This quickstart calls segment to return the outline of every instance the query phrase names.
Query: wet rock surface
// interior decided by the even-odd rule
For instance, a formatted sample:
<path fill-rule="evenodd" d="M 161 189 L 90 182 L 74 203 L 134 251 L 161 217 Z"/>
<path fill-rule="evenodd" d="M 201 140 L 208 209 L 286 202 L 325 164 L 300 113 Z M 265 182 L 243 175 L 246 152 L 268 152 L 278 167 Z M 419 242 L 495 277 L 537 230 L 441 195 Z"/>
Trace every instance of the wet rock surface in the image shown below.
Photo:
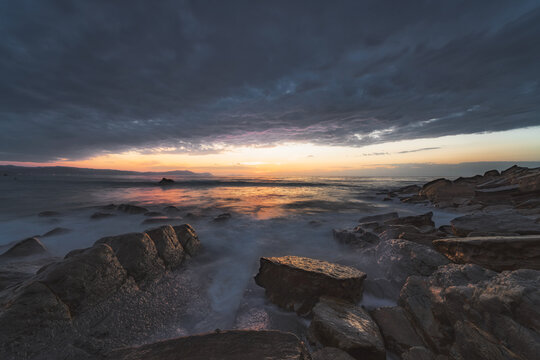
<path fill-rule="evenodd" d="M 106 357 L 106 359 L 123 360 L 174 360 L 178 359 L 193 360 L 239 360 L 243 359 L 248 360 L 310 360 L 311 358 L 303 343 L 294 334 L 275 331 L 252 331 L 232 330 L 178 338 L 159 342 L 134 348 L 124 349 L 113 352 Z"/>
<path fill-rule="evenodd" d="M 384 339 L 386 348 L 397 354 L 401 354 L 416 346 L 425 346 L 421 338 L 416 332 L 404 309 L 398 306 L 394 307 L 384 307 L 376 309 L 371 312 L 371 316 L 377 324 Z"/>
<path fill-rule="evenodd" d="M 366 274 L 355 268 L 331 263 L 314 259 L 292 256 L 282 257 L 264 257 L 260 259 L 260 268 L 255 280 L 258 285 L 265 288 L 267 297 L 274 303 L 285 309 L 302 314 L 308 314 L 321 296 L 327 295 L 353 302 L 357 302 L 362 298 L 363 284 Z"/>
<path fill-rule="evenodd" d="M 496 215 L 480 213 L 478 214 L 467 215 L 456 218 L 450 221 L 454 234 L 457 236 L 464 237 L 473 232 L 488 233 L 516 233 L 522 235 L 531 235 L 540 234 L 540 224 L 536 224 L 533 219 L 514 213 L 508 213 Z"/>
<path fill-rule="evenodd" d="M 344 351 L 340 349 L 332 347 L 324 347 L 324 348 L 314 352 L 312 355 L 312 360 L 353 360 L 354 358 Z"/>
<path fill-rule="evenodd" d="M 334 298 L 322 297 L 313 310 L 313 319 L 310 325 L 309 332 L 309 336 L 311 341 L 320 343 L 325 346 L 335 347 L 345 351 L 354 358 L 358 359 L 373 360 L 386 360 L 386 353 L 383 340 L 378 327 L 366 310 L 357 305 Z"/>
<path fill-rule="evenodd" d="M 400 293 L 399 305 L 403 307 L 418 333 L 422 335 L 427 347 L 435 354 L 442 354 L 454 359 L 531 359 L 536 357 L 540 350 L 540 271 L 524 269 L 499 273 L 474 265 L 464 265 L 450 264 L 440 268 L 429 277 L 411 276 Z"/>
<path fill-rule="evenodd" d="M 472 263 L 496 271 L 513 270 L 524 268 L 540 270 L 540 235 L 532 235 L 530 236 L 494 236 L 439 239 L 432 242 L 435 248 L 453 262 L 458 263 Z"/>
<path fill-rule="evenodd" d="M 47 250 L 45 246 L 37 237 L 31 237 L 16 243 L 12 246 L 6 251 L 0 255 L 0 259 L 5 259 L 25 257 L 32 256 L 42 256 L 47 254 Z"/>

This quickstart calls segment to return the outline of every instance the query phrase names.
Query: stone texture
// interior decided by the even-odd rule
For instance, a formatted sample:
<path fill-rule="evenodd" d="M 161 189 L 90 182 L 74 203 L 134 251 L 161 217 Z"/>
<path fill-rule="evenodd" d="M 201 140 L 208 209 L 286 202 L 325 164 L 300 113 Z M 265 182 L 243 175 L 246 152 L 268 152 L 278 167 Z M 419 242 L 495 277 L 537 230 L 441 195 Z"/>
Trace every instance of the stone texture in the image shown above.
<path fill-rule="evenodd" d="M 499 273 L 471 264 L 465 265 L 450 264 L 441 267 L 429 277 L 410 276 L 401 292 L 399 303 L 406 311 L 417 331 L 421 335 L 432 352 L 449 356 L 454 359 L 478 360 L 483 359 L 534 359 L 540 352 L 540 271 L 524 269 Z"/>
<path fill-rule="evenodd" d="M 384 307 L 376 309 L 371 312 L 371 316 L 377 324 L 383 337 L 387 349 L 398 354 L 402 354 L 414 346 L 424 346 L 424 343 L 412 325 L 403 308 L 396 306 L 394 307 Z"/>
<path fill-rule="evenodd" d="M 325 346 L 335 347 L 345 351 L 354 358 L 364 360 L 386 360 L 386 354 L 383 340 L 378 327 L 367 312 L 359 306 L 340 300 L 323 296 L 313 309 L 313 319 L 309 328 L 309 335 L 311 340 L 318 342 Z"/>
<path fill-rule="evenodd" d="M 536 235 L 540 234 L 540 225 L 533 222 L 535 221 L 517 214 L 491 215 L 493 214 L 474 214 L 472 215 L 467 215 L 456 218 L 450 221 L 455 236 L 465 237 L 472 232 L 480 232 L 487 233 L 491 232 L 504 233 L 517 233 L 521 235 Z"/>
<path fill-rule="evenodd" d="M 116 209 L 116 210 L 129 214 L 143 214 L 149 211 L 148 210 L 148 209 L 139 206 L 127 204 L 120 204 Z"/>
<path fill-rule="evenodd" d="M 165 267 L 162 259 L 158 256 L 158 252 L 154 243 L 150 237 L 144 233 L 132 233 L 103 238 L 97 241 L 96 244 L 107 244 L 113 249 L 116 256 L 129 275 L 133 277 L 138 282 L 144 279 L 155 277 L 164 271 Z"/>
<path fill-rule="evenodd" d="M 540 235 L 530 235 L 532 236 L 478 237 L 452 238 L 435 240 L 432 246 L 452 261 L 456 263 L 473 263 L 496 271 L 511 270 L 526 268 L 540 270 Z"/>
<path fill-rule="evenodd" d="M 343 230 L 333 229 L 333 235 L 334 239 L 340 243 L 350 245 L 357 247 L 365 247 L 375 245 L 379 242 L 379 237 L 370 231 L 366 231 L 360 227 L 356 228 L 352 230 L 341 229 Z"/>
<path fill-rule="evenodd" d="M 184 258 L 184 250 L 182 245 L 179 241 L 173 227 L 169 225 L 167 225 L 160 227 L 144 231 L 148 234 L 155 244 L 157 250 L 160 257 L 168 268 L 173 269 L 180 266 Z"/>
<path fill-rule="evenodd" d="M 312 354 L 312 360 L 354 360 L 354 358 L 344 351 L 340 349 L 332 347 L 325 347 L 317 351 Z"/>
<path fill-rule="evenodd" d="M 60 299 L 67 305 L 72 313 L 77 313 L 85 306 L 95 305 L 115 292 L 123 285 L 127 278 L 127 274 L 110 246 L 103 244 L 99 244 L 71 255 L 62 261 L 48 265 L 41 269 L 34 279 L 45 285 Z"/>
<path fill-rule="evenodd" d="M 16 258 L 30 256 L 44 255 L 47 254 L 47 250 L 41 241 L 36 237 L 31 237 L 33 238 L 28 238 L 17 243 L 10 247 L 7 251 L 0 255 L 0 258 Z"/>
<path fill-rule="evenodd" d="M 199 239 L 197 234 L 191 225 L 187 224 L 175 226 L 173 228 L 176 234 L 179 241 L 183 247 L 186 253 L 191 256 L 195 256 L 201 249 L 201 243 Z"/>
<path fill-rule="evenodd" d="M 436 224 L 432 221 L 433 212 L 429 212 L 424 214 L 411 216 L 401 217 L 383 222 L 388 225 L 412 225 L 418 227 L 426 226 L 427 225 L 432 227 Z"/>
<path fill-rule="evenodd" d="M 303 343 L 294 334 L 268 330 L 262 331 L 230 330 L 226 331 L 178 338 L 159 342 L 138 347 L 119 350 L 108 355 L 107 359 L 122 360 L 252 360 L 309 360 L 310 356 Z"/>
<path fill-rule="evenodd" d="M 366 274 L 354 268 L 314 259 L 292 256 L 282 257 L 264 257 L 260 259 L 260 268 L 255 280 L 258 285 L 266 289 L 266 294 L 271 301 L 283 308 L 302 314 L 308 314 L 312 308 L 321 296 L 327 295 L 343 299 L 347 301 L 356 302 L 361 299 L 363 291 L 363 284 Z"/>

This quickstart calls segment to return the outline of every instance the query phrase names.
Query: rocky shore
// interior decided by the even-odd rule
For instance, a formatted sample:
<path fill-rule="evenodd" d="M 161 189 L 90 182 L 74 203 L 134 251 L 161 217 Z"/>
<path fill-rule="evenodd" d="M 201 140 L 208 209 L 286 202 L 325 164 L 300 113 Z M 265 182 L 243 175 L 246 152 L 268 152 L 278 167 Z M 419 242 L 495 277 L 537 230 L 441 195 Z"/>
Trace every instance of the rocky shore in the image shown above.
<path fill-rule="evenodd" d="M 155 320 L 179 323 L 204 311 L 210 306 L 200 297 L 204 284 L 191 269 L 192 262 L 205 250 L 195 229 L 188 224 L 159 226 L 144 231 L 100 238 L 89 248 L 70 251 L 63 259 L 53 258 L 37 236 L 14 244 L 0 254 L 0 358 L 5 359 L 289 359 L 317 360 L 344 359 L 380 360 L 387 359 L 473 359 L 535 359 L 540 353 L 540 170 L 514 167 L 501 172 L 491 171 L 470 178 L 440 179 L 425 184 L 382 192 L 380 196 L 391 201 L 426 205 L 426 211 L 420 215 L 402 216 L 396 211 L 362 217 L 348 229 L 334 229 L 334 241 L 360 259 L 353 266 L 286 254 L 261 257 L 256 275 L 248 287 L 263 288 L 266 300 L 307 325 L 294 334 L 276 330 L 228 329 L 188 336 L 146 337 L 145 328 L 154 330 Z M 116 213 L 147 214 L 149 209 L 131 205 L 112 205 L 91 216 L 97 220 Z M 447 224 L 436 226 L 430 207 L 450 209 L 461 214 Z M 384 299 L 394 306 L 366 306 L 363 301 L 366 296 Z M 212 222 L 225 224 L 232 216 L 223 213 Z M 155 308 L 156 301 L 167 306 Z M 171 206 L 167 214 L 176 213 Z"/>

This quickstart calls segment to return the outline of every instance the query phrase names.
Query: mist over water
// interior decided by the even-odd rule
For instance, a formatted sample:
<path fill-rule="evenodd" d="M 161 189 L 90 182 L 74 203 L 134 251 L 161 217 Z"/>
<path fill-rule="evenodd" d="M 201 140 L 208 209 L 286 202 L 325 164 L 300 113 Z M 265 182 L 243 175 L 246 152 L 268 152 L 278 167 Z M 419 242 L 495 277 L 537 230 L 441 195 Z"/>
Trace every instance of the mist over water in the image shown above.
<path fill-rule="evenodd" d="M 422 205 L 406 205 L 393 201 L 383 202 L 377 191 L 432 180 L 428 178 L 290 178 L 282 179 L 260 178 L 241 178 L 179 179 L 171 186 L 157 186 L 157 178 L 137 177 L 19 177 L 10 177 L 0 177 L 0 253 L 10 243 L 32 236 L 44 234 L 57 227 L 69 229 L 68 233 L 40 238 L 54 256 L 63 256 L 71 250 L 90 246 L 101 237 L 130 232 L 140 232 L 161 224 L 142 224 L 149 216 L 121 214 L 108 218 L 91 220 L 90 216 L 105 205 L 127 203 L 146 207 L 150 211 L 162 212 L 165 206 L 176 206 L 180 211 L 172 224 L 190 223 L 196 230 L 204 247 L 202 254 L 190 260 L 177 280 L 173 277 L 169 281 L 182 281 L 189 273 L 193 282 L 193 306 L 205 307 L 203 313 L 178 320 L 155 317 L 156 327 L 147 329 L 145 335 L 155 339 L 211 331 L 217 328 L 273 328 L 301 333 L 305 321 L 293 314 L 284 312 L 266 301 L 263 289 L 255 285 L 253 278 L 257 271 L 260 257 L 292 255 L 305 256 L 357 267 L 368 274 L 368 278 L 376 276 L 381 270 L 374 267 L 370 259 L 363 258 L 355 251 L 334 241 L 332 234 L 332 228 L 353 228 L 361 216 L 397 210 L 402 216 L 431 210 Z M 362 303 L 369 307 L 394 304 L 395 300 L 377 298 L 366 292 Z M 446 223 L 456 214 L 435 211 L 434 220 L 437 226 Z M 219 223 L 212 221 L 217 215 L 225 212 L 232 214 L 229 220 Z M 59 216 L 41 217 L 37 215 L 43 211 L 58 211 Z M 149 303 L 154 307 L 163 306 L 164 299 L 148 299 Z M 132 317 L 135 325 L 136 309 L 132 309 Z M 171 295 L 167 302 L 180 301 Z M 168 297 L 164 289 L 163 298 Z"/>

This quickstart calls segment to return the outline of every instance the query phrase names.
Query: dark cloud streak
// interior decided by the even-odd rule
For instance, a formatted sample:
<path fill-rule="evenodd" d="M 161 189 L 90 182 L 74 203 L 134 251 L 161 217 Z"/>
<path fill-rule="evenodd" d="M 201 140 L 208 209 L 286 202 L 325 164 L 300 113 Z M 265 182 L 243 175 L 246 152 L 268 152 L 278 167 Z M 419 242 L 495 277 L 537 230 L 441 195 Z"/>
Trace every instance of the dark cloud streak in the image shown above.
<path fill-rule="evenodd" d="M 230 144 L 263 145 L 287 141 L 307 141 L 320 144 L 361 146 L 379 142 L 521 128 L 540 124 L 540 6 L 537 1 L 343 1 L 336 3 L 325 1 L 155 1 L 17 1 L 0 3 L 0 156 L 0 160 L 42 161 L 65 157 L 71 159 L 137 148 L 158 147 L 196 154 L 219 151 L 219 146 Z"/>

